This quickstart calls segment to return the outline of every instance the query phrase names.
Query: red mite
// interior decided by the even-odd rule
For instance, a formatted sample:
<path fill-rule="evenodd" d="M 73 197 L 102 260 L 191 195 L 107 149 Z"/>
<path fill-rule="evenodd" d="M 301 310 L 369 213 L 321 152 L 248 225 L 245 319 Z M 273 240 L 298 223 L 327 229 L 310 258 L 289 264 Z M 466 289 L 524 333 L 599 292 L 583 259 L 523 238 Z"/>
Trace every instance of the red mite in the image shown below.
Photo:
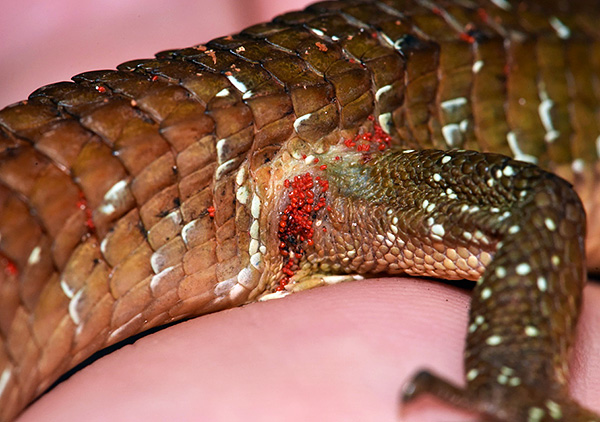
<path fill-rule="evenodd" d="M 280 291 L 288 284 L 298 268 L 300 260 L 304 253 L 302 246 L 303 241 L 309 246 L 313 245 L 314 228 L 313 223 L 316 216 L 316 212 L 325 207 L 326 200 L 324 195 L 329 187 L 329 182 L 322 179 L 318 176 L 314 177 L 309 172 L 303 175 L 295 176 L 293 180 L 286 179 L 283 184 L 287 189 L 291 189 L 288 193 L 289 203 L 280 217 L 278 233 L 280 254 L 284 257 L 284 265 L 282 269 L 284 276 L 275 290 Z M 327 165 L 320 165 L 320 169 L 324 170 Z M 315 192 L 314 187 L 320 188 Z"/>
<path fill-rule="evenodd" d="M 93 220 L 92 211 L 88 206 L 87 201 L 83 192 L 81 190 L 79 193 L 79 198 L 76 204 L 78 208 L 84 211 L 86 217 L 86 221 L 85 223 L 89 230 L 95 230 L 95 225 Z"/>
<path fill-rule="evenodd" d="M 14 276 L 18 275 L 18 270 L 16 264 L 11 260 L 6 259 L 8 261 L 5 266 L 5 270 L 9 275 Z"/>
<path fill-rule="evenodd" d="M 367 153 L 371 150 L 371 146 L 374 146 L 377 150 L 382 151 L 391 145 L 391 137 L 382 128 L 375 119 L 374 116 L 369 116 L 368 119 L 373 122 L 373 132 L 358 133 L 354 138 L 344 140 L 344 144 L 349 148 L 354 148 L 359 152 Z M 337 161 L 338 157 L 335 158 Z"/>
<path fill-rule="evenodd" d="M 313 177 L 309 172 L 302 175 L 296 176 L 291 180 L 287 179 L 282 183 L 286 189 L 291 189 L 288 193 L 289 203 L 280 217 L 278 232 L 280 242 L 279 247 L 280 253 L 284 258 L 284 264 L 282 270 L 283 276 L 275 290 L 282 291 L 291 280 L 300 263 L 300 259 L 304 252 L 302 247 L 303 243 L 309 246 L 314 246 L 314 231 L 313 222 L 316 218 L 316 212 L 323 208 L 330 212 L 331 208 L 326 205 L 325 193 L 329 190 L 329 182 L 317 176 Z M 366 156 L 370 156 L 369 152 L 372 146 L 381 152 L 391 144 L 391 138 L 381 127 L 372 115 L 368 119 L 374 123 L 372 132 L 359 133 L 354 138 L 344 140 L 344 144 L 349 148 L 354 148 L 359 152 L 364 152 Z M 318 168 L 323 171 L 327 169 L 327 164 L 322 164 Z M 333 160 L 338 161 L 342 157 L 336 156 Z M 315 158 L 312 163 L 318 163 L 319 159 Z M 321 231 L 327 232 L 324 226 Z M 304 154 L 302 158 L 307 158 Z M 317 186 L 317 191 L 313 190 Z"/>
<path fill-rule="evenodd" d="M 207 209 L 207 211 L 210 217 L 213 218 L 215 217 L 215 210 L 214 206 L 209 206 Z"/>

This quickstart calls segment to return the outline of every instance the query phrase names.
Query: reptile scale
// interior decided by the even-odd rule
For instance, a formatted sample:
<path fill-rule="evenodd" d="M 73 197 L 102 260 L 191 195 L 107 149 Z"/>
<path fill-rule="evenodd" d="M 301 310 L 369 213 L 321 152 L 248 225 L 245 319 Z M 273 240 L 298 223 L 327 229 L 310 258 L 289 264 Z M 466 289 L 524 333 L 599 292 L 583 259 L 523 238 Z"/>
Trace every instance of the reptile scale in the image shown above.
<path fill-rule="evenodd" d="M 599 269 L 600 229 L 598 194 L 600 135 L 600 2 L 548 2 L 388 0 L 323 2 L 228 36 L 186 49 L 159 52 L 154 59 L 130 61 L 111 71 L 85 72 L 66 82 L 40 88 L 23 101 L 0 110 L 0 421 L 9 422 L 65 372 L 97 351 L 156 326 L 324 284 L 383 274 L 404 274 L 475 281 L 464 358 L 466 387 L 457 387 L 428 372 L 421 372 L 404 387 L 403 405 L 426 393 L 492 421 L 600 421 L 600 416 L 580 406 L 568 393 L 568 363 L 588 269 Z"/>

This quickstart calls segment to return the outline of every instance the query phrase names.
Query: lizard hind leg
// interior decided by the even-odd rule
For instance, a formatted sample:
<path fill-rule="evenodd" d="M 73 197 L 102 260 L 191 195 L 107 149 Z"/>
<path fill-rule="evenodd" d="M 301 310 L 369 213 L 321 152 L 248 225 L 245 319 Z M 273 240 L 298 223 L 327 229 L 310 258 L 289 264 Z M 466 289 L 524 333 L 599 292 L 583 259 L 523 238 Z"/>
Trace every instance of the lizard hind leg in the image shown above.
<path fill-rule="evenodd" d="M 489 164 L 487 177 L 497 181 L 478 185 L 491 188 L 478 197 L 481 202 L 502 195 L 498 204 L 485 215 L 479 214 L 480 203 L 476 205 L 476 212 L 468 212 L 462 226 L 469 230 L 469 240 L 492 238 L 496 246 L 491 259 L 473 290 L 464 357 L 466 387 L 461 389 L 427 372 L 420 373 L 407 386 L 403 400 L 409 402 L 424 394 L 428 393 L 462 409 L 474 411 L 493 421 L 510 422 L 544 422 L 548 421 L 579 422 L 600 421 L 600 417 L 580 406 L 569 394 L 568 384 L 569 372 L 567 364 L 581 307 L 582 290 L 586 281 L 585 264 L 585 249 L 581 240 L 585 231 L 585 215 L 579 199 L 568 183 L 533 166 L 513 161 L 494 162 L 498 157 L 480 155 Z M 454 222 L 442 221 L 445 227 L 455 227 Z M 460 186 L 452 185 L 453 191 L 458 192 Z M 440 171 L 439 180 L 447 173 Z M 453 157 L 445 161 L 458 160 Z"/>
<path fill-rule="evenodd" d="M 419 371 L 404 387 L 401 397 L 401 413 L 406 414 L 406 406 L 424 395 L 431 395 L 448 404 L 463 410 L 476 412 L 482 415 L 485 421 L 512 422 L 596 422 L 600 421 L 598 415 L 584 408 L 575 401 L 569 398 L 566 392 L 557 394 L 557 397 L 549 398 L 538 393 L 536 386 L 532 386 L 525 391 L 516 391 L 513 397 L 503 397 L 500 403 L 492 397 L 484 397 L 481 393 L 486 390 L 469 381 L 476 379 L 476 371 L 471 371 L 466 375 L 469 382 L 465 390 L 428 371 Z"/>
<path fill-rule="evenodd" d="M 469 411 L 475 411 L 479 413 L 483 411 L 473 400 L 467 391 L 432 373 L 426 370 L 422 370 L 404 385 L 401 395 L 400 413 L 403 417 L 406 412 L 407 405 L 414 402 L 424 395 L 431 395 L 444 402 L 457 408 Z"/>

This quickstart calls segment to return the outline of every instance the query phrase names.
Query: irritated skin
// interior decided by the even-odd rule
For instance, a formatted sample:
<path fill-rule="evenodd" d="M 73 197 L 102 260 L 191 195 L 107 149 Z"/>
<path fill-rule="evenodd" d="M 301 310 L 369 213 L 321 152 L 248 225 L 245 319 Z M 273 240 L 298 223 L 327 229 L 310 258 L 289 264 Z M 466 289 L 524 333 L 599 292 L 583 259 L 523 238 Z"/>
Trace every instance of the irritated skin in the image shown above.
<path fill-rule="evenodd" d="M 321 147 L 303 149 L 327 162 L 328 167 L 311 166 L 310 160 L 290 164 L 282 153 L 272 164 L 250 168 L 256 175 L 256 183 L 238 175 L 235 180 L 238 187 L 275 188 L 266 196 L 262 213 L 269 209 L 269 202 L 285 201 L 280 175 L 276 174 L 267 182 L 263 169 L 280 167 L 291 176 L 303 167 L 331 184 L 319 194 L 327 198 L 328 208 L 322 208 L 312 219 L 318 228 L 311 243 L 301 244 L 306 240 L 285 238 L 305 257 L 299 260 L 289 287 L 281 283 L 282 250 L 290 252 L 292 246 L 272 247 L 277 238 L 273 230 L 260 227 L 262 245 L 269 246 L 264 253 L 267 267 L 258 285 L 268 291 L 305 285 L 307 279 L 342 273 L 407 273 L 455 278 L 480 279 L 475 292 L 469 331 L 466 364 L 468 387 L 464 393 L 436 378 L 421 374 L 407 390 L 406 399 L 414 398 L 419 392 L 431 392 L 456 405 L 479 411 L 501 420 L 589 420 L 592 416 L 568 399 L 566 362 L 581 299 L 580 294 L 585 278 L 583 241 L 585 222 L 581 203 L 567 183 L 535 167 L 510 161 L 504 157 L 474 153 L 433 151 L 419 152 L 404 151 L 386 152 L 380 155 L 344 154 L 342 162 L 335 163 L 335 142 L 327 155 L 321 155 Z M 208 206 L 203 216 L 220 219 L 219 209 Z M 19 126 L 8 114 L 8 129 L 18 134 Z M 247 204 L 244 191 L 237 190 L 236 197 L 241 204 Z M 374 131 L 373 124 L 367 123 L 359 130 Z M 287 149 L 293 154 L 304 150 L 292 145 Z M 50 89 L 41 95 L 51 99 L 54 95 Z M 245 283 L 252 279 L 245 270 L 243 277 Z M 252 235 L 252 227 L 241 227 Z M 248 204 L 253 218 L 256 211 Z M 83 221 L 92 231 L 95 226 Z M 251 253 L 256 250 L 249 240 Z M 338 135 L 339 143 L 346 131 Z"/>

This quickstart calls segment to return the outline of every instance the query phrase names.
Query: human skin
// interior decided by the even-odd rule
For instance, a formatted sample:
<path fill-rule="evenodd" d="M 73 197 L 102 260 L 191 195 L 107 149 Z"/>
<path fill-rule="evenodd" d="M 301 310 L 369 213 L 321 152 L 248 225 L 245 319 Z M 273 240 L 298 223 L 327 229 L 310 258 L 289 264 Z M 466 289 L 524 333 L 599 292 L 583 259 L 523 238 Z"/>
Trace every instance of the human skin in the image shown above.
<path fill-rule="evenodd" d="M 462 359 L 469 302 L 468 292 L 429 280 L 396 277 L 342 284 L 292 295 L 285 299 L 259 303 L 190 320 L 148 336 L 91 364 L 41 398 L 23 414 L 19 421 L 59 420 L 227 421 L 307 421 L 397 421 L 399 390 L 417 370 L 427 367 L 459 384 L 463 382 Z M 145 1 L 121 1 L 99 6 L 70 0 L 53 1 L 51 10 L 23 2 L 11 4 L 0 19 L 0 51 L 0 107 L 24 98 L 35 88 L 92 69 L 111 68 L 125 60 L 149 56 L 162 49 L 184 47 L 242 29 L 247 25 L 265 20 L 283 11 L 301 8 L 304 2 L 280 1 L 274 6 L 267 1 L 241 2 L 178 1 L 167 4 Z M 591 409 L 600 409 L 600 288 L 592 283 L 586 288 L 583 313 L 572 361 L 572 388 L 575 396 Z M 425 399 L 404 410 L 402 421 L 476 421 L 476 416 L 461 413 L 432 399 Z"/>

